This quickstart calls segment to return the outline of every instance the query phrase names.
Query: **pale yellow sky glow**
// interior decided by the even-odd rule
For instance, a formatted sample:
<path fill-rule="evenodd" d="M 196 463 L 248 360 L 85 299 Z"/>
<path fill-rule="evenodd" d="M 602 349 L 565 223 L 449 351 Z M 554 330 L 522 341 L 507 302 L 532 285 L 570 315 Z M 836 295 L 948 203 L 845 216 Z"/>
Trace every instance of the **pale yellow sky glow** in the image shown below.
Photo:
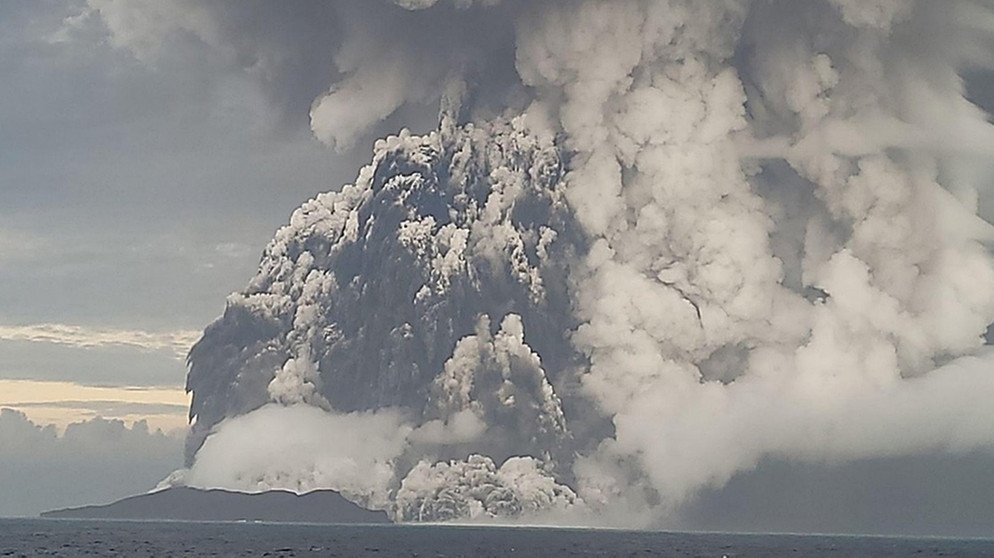
<path fill-rule="evenodd" d="M 59 382 L 24 380 L 0 380 L 0 408 L 11 408 L 21 411 L 37 424 L 53 424 L 63 430 L 68 424 L 94 418 L 119 419 L 129 424 L 145 419 L 153 430 L 158 428 L 166 432 L 186 427 L 189 397 L 182 388 L 110 387 L 86 386 L 68 382 Z"/>

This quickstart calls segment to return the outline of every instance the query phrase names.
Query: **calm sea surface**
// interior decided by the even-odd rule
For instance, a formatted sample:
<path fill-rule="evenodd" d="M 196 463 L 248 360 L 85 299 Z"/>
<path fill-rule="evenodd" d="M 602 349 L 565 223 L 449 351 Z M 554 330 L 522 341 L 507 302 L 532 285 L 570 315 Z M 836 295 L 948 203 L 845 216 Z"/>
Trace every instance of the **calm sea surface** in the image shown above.
<path fill-rule="evenodd" d="M 786 557 L 994 557 L 994 540 L 926 539 L 820 536 L 696 534 L 556 529 L 413 526 L 334 526 L 216 523 L 105 522 L 62 520 L 0 520 L 0 557 L 60 556 L 65 557 L 92 556 L 153 557 L 184 556 L 351 557 L 363 556 L 440 558 L 500 556 L 550 558 L 559 556 L 604 557 Z"/>

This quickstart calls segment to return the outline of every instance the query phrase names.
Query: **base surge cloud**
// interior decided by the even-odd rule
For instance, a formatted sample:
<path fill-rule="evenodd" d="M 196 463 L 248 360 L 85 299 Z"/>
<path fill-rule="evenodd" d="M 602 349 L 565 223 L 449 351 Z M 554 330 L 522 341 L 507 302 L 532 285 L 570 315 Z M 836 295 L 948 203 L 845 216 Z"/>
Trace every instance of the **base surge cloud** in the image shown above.
<path fill-rule="evenodd" d="M 379 140 L 354 184 L 304 203 L 266 249 L 259 271 L 190 352 L 191 428 L 185 470 L 172 482 L 253 490 L 334 488 L 403 520 L 552 516 L 627 525 L 655 523 L 704 489 L 717 487 L 768 458 L 822 462 L 994 449 L 994 414 L 985 403 L 994 393 L 994 354 L 984 344 L 994 313 L 994 228 L 977 213 L 993 193 L 994 126 L 964 95 L 963 71 L 994 66 L 994 1 L 789 0 L 337 1 L 312 19 L 334 75 L 309 110 L 314 136 L 334 148 L 348 149 L 375 125 L 403 107 L 439 103 L 439 127 L 423 136 L 405 132 Z M 153 62 L 169 36 L 191 36 L 272 85 L 272 75 L 307 71 L 292 54 L 314 50 L 289 35 L 302 24 L 298 6 L 273 15 L 252 3 L 154 4 L 92 0 L 85 18 L 101 20 L 116 43 Z M 273 18 L 257 41 L 246 41 L 250 21 Z"/>

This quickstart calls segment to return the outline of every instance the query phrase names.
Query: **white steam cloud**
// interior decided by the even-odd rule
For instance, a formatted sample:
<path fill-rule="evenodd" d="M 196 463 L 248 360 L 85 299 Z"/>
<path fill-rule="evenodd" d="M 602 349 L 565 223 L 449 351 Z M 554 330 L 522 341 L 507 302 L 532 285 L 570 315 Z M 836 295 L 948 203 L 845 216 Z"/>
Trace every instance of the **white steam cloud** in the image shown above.
<path fill-rule="evenodd" d="M 571 508 L 671 511 L 704 487 L 716 487 L 768 456 L 829 461 L 994 447 L 994 414 L 985 402 L 994 394 L 994 355 L 982 347 L 994 313 L 994 229 L 977 215 L 979 200 L 993 195 L 994 125 L 963 96 L 962 70 L 994 65 L 994 2 L 886 0 L 655 0 L 342 2 L 334 3 L 343 36 L 328 58 L 340 75 L 312 105 L 314 136 L 337 149 L 349 148 L 372 126 L 407 104 L 441 100 L 444 114 L 439 132 L 423 139 L 402 135 L 377 144 L 374 163 L 345 191 L 309 202 L 280 235 L 243 305 L 267 327 L 288 321 L 283 354 L 260 348 L 256 362 L 270 363 L 260 410 L 219 423 L 200 449 L 185 482 L 245 489 L 336 487 L 371 505 L 434 510 L 432 517 L 498 515 L 536 508 Z M 550 370 L 521 316 L 505 310 L 471 332 L 464 332 L 424 390 L 431 402 L 423 417 L 396 411 L 340 416 L 317 351 L 340 342 L 341 332 L 322 321 L 326 300 L 344 288 L 327 268 L 323 253 L 292 255 L 288 242 L 308 235 L 333 237 L 332 258 L 349 243 L 369 242 L 366 211 L 384 167 L 401 183 L 416 173 L 390 157 L 410 153 L 408 167 L 417 168 L 455 144 L 453 126 L 465 123 L 466 147 L 451 159 L 452 181 L 462 180 L 476 142 L 491 137 L 486 157 L 506 165 L 484 177 L 494 187 L 471 227 L 442 223 L 440 215 L 400 222 L 395 242 L 432 261 L 437 290 L 425 286 L 412 305 L 452 292 L 460 274 L 474 278 L 474 253 L 529 285 L 534 301 L 546 293 L 538 268 L 559 257 L 569 298 L 566 345 L 580 357 L 576 373 Z M 505 185 L 548 176 L 507 153 L 553 145 L 566 156 L 548 206 L 564 202 L 577 227 L 580 248 L 550 253 L 567 230 L 544 225 L 540 233 L 515 235 L 506 217 L 532 192 Z M 157 37 L 170 17 L 121 17 L 122 2 L 90 0 L 116 39 L 141 54 L 153 48 L 134 37 Z M 215 29 L 240 7 L 231 4 L 186 15 L 175 25 L 224 48 L 241 48 Z M 543 425 L 529 442 L 491 435 L 509 414 Z M 491 510 L 464 483 L 484 477 L 489 490 L 509 495 Z M 591 405 L 609 427 L 581 429 L 569 410 Z M 567 422 L 584 435 L 576 460 L 564 463 L 553 446 L 574 444 Z M 496 462 L 476 454 L 484 441 L 504 458 L 525 453 L 535 460 Z M 410 323 L 391 334 L 410 339 Z M 228 406 L 217 417 L 249 411 Z M 137 32 L 153 20 L 155 34 Z"/>
<path fill-rule="evenodd" d="M 386 508 L 389 484 L 393 476 L 393 462 L 401 453 L 405 439 L 411 430 L 397 413 L 386 411 L 368 414 L 334 415 L 308 405 L 268 405 L 247 415 L 233 418 L 220 426 L 216 435 L 210 437 L 198 454 L 198 459 L 192 468 L 174 474 L 162 485 L 181 484 L 208 489 L 217 488 L 253 492 L 281 489 L 304 493 L 319 489 L 333 489 L 370 507 Z"/>

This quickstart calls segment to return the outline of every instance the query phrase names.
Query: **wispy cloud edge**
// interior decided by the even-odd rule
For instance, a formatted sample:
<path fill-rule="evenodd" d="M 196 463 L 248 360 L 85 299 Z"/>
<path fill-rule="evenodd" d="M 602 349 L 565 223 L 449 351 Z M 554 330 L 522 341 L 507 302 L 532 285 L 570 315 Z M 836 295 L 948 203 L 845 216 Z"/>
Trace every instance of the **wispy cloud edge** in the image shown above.
<path fill-rule="evenodd" d="M 97 349 L 111 347 L 126 347 L 148 352 L 169 351 L 179 360 L 185 359 L 187 352 L 201 335 L 202 331 L 182 330 L 159 332 L 105 328 L 94 328 L 63 324 L 44 323 L 25 325 L 0 325 L 0 341 L 20 341 L 57 344 L 85 349 Z"/>

